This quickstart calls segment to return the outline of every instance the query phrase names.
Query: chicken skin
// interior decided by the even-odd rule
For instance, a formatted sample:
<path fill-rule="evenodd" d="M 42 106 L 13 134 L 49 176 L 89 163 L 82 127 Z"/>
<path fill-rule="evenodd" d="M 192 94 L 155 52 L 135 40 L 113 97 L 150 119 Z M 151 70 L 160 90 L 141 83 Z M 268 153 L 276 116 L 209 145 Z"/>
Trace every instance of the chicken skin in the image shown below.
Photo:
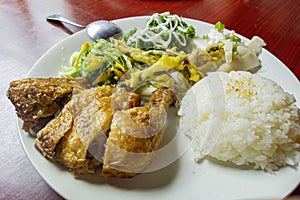
<path fill-rule="evenodd" d="M 64 108 L 58 117 L 49 122 L 42 130 L 38 132 L 35 142 L 36 147 L 42 152 L 44 156 L 59 163 L 64 166 L 70 171 L 75 174 L 93 173 L 95 169 L 100 163 L 100 156 L 97 157 L 98 151 L 102 149 L 106 140 L 113 116 L 114 112 L 121 109 L 127 109 L 127 106 L 138 106 L 140 103 L 140 96 L 136 94 L 123 91 L 118 93 L 113 86 L 100 86 L 98 87 L 85 90 L 78 94 L 73 96 L 69 103 Z M 102 140 L 98 141 L 100 137 Z"/>
<path fill-rule="evenodd" d="M 29 78 L 11 82 L 9 88 L 7 92 L 7 96 L 15 107 L 18 117 L 23 120 L 23 125 L 22 129 L 30 134 L 31 131 L 35 132 L 41 128 L 47 122 L 57 113 L 62 109 L 67 102 L 71 99 L 72 95 L 90 87 L 89 84 L 85 78 Z M 45 121 L 43 124 L 43 118 Z"/>
<path fill-rule="evenodd" d="M 103 177 L 110 177 L 127 178 L 132 177 L 143 171 L 150 163 L 153 159 L 163 137 L 165 131 L 167 112 L 169 106 L 175 102 L 175 95 L 170 89 L 160 88 L 153 93 L 151 97 L 150 102 L 143 106 L 132 108 L 127 110 L 123 110 L 115 112 L 112 120 L 110 133 L 106 144 L 106 148 L 104 156 L 102 174 Z"/>

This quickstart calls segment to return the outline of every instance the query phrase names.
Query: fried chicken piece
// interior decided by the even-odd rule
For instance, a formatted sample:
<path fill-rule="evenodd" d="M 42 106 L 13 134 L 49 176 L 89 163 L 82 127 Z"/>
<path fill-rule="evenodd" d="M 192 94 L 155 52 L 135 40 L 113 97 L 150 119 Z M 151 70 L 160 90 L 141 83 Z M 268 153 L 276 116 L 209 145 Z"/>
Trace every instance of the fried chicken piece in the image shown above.
<path fill-rule="evenodd" d="M 97 167 L 102 156 L 101 151 L 106 140 L 114 112 L 127 107 L 128 106 L 136 106 L 140 105 L 140 96 L 136 94 L 123 91 L 117 92 L 113 86 L 102 86 L 86 90 L 85 90 L 78 94 L 73 96 L 71 100 L 64 108 L 59 116 L 51 121 L 37 134 L 36 145 L 43 154 L 48 158 L 56 161 L 64 166 L 73 173 L 78 173 L 82 174 L 87 173 L 93 173 L 96 167 Z"/>
<path fill-rule="evenodd" d="M 165 131 L 167 112 L 169 106 L 175 102 L 175 95 L 170 89 L 160 88 L 153 93 L 149 103 L 144 106 L 131 108 L 132 109 L 118 111 L 114 113 L 108 140 L 107 140 L 104 158 L 102 174 L 103 177 L 112 177 L 125 178 L 132 177 L 143 171 L 150 163 L 152 161 L 159 146 Z"/>
<path fill-rule="evenodd" d="M 9 88 L 7 92 L 7 96 L 15 107 L 18 117 L 24 121 L 22 128 L 26 132 L 30 133 L 31 130 L 36 131 L 43 127 L 46 124 L 41 122 L 45 119 L 47 123 L 56 113 L 60 111 L 65 104 L 69 101 L 72 95 L 90 87 L 88 81 L 84 78 L 29 78 L 21 80 L 12 81 Z M 42 127 L 38 126 L 41 125 Z"/>
<path fill-rule="evenodd" d="M 62 140 L 58 143 L 55 151 L 54 160 L 65 167 L 73 174 L 77 174 L 94 173 L 97 166 L 100 165 L 100 162 L 95 162 L 92 157 L 88 154 L 87 148 L 84 144 L 80 137 L 77 129 L 73 126 L 61 139 Z"/>
<path fill-rule="evenodd" d="M 71 131 L 73 124 L 73 110 L 72 103 L 68 102 L 64 107 L 60 114 L 55 118 L 51 120 L 48 124 L 37 133 L 37 137 L 35 140 L 35 146 L 42 152 L 43 156 L 48 157 L 46 158 L 53 159 L 54 157 L 56 144 L 57 145 L 63 136 L 67 133 Z"/>

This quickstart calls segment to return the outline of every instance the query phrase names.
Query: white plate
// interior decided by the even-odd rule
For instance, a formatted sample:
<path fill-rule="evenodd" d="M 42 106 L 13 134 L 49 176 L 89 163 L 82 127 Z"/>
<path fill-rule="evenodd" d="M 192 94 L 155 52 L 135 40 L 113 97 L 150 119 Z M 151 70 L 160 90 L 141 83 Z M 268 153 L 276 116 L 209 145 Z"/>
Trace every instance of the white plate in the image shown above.
<path fill-rule="evenodd" d="M 274 174 L 270 174 L 265 172 L 221 165 L 205 159 L 202 163 L 197 164 L 193 161 L 191 152 L 189 150 L 178 160 L 165 168 L 158 171 L 139 175 L 132 179 L 116 180 L 118 179 L 103 180 L 100 176 L 89 177 L 88 180 L 79 179 L 75 179 L 70 173 L 44 158 L 34 147 L 34 139 L 21 130 L 21 121 L 19 121 L 20 137 L 25 150 L 30 160 L 38 172 L 49 185 L 66 199 L 126 199 L 130 200 L 141 199 L 145 200 L 150 199 L 262 199 L 280 199 L 287 195 L 299 184 L 300 176 L 300 168 L 294 169 L 289 167 L 283 168 Z M 57 77 L 61 65 L 67 65 L 71 54 L 75 51 L 80 49 L 82 43 L 90 40 L 83 30 L 71 36 L 60 42 L 49 50 L 38 60 L 29 74 L 29 77 Z M 282 85 L 285 90 L 295 95 L 298 101 L 299 106 L 300 97 L 299 82 L 286 66 L 270 53 L 264 49 L 260 57 L 263 67 L 258 73 L 275 81 Z M 143 16 L 117 20 L 115 21 L 125 32 L 134 27 L 140 27 L 144 25 L 148 17 Z M 189 24 L 193 25 L 196 29 L 199 35 L 206 34 L 213 25 L 190 19 L 183 19 Z"/>

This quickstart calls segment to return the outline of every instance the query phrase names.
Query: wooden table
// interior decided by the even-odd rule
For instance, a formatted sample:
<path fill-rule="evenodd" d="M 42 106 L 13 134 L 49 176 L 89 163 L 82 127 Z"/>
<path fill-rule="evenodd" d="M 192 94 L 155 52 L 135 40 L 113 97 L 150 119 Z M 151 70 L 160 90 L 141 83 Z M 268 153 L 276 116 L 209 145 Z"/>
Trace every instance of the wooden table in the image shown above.
<path fill-rule="evenodd" d="M 46 22 L 45 17 L 50 14 L 59 13 L 75 21 L 85 24 L 97 19 L 105 19 L 110 20 L 132 16 L 145 15 L 150 15 L 156 12 L 169 11 L 185 17 L 192 18 L 215 24 L 219 20 L 226 24 L 226 28 L 231 29 L 244 36 L 250 38 L 255 35 L 262 37 L 267 43 L 266 48 L 283 62 L 299 79 L 300 75 L 300 64 L 299 60 L 300 48 L 300 1 L 294 0 L 279 0 L 275 1 L 263 0 L 225 0 L 221 1 L 213 0 L 133 0 L 101 0 L 97 1 L 91 0 L 53 0 L 49 1 L 29 0 L 1 0 L 0 13 L 0 68 L 2 72 L 0 80 L 1 88 L 0 109 L 1 113 L 0 122 L 1 133 L 0 138 L 0 199 L 63 199 L 56 192 L 51 189 L 35 170 L 27 158 L 21 146 L 16 124 L 14 109 L 5 95 L 10 81 L 25 78 L 30 69 L 40 56 L 54 44 L 67 37 L 71 34 Z M 300 187 L 298 187 L 292 195 L 300 195 Z"/>

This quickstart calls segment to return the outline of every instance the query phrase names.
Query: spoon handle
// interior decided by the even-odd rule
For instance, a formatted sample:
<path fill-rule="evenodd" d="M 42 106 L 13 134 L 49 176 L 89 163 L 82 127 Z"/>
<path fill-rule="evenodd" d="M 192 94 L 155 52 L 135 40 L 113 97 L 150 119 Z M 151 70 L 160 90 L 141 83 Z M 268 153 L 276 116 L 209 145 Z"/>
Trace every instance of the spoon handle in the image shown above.
<path fill-rule="evenodd" d="M 85 26 L 78 24 L 58 14 L 53 14 L 55 15 L 51 15 L 46 17 L 47 21 L 56 21 L 69 24 L 80 28 L 85 28 Z"/>

